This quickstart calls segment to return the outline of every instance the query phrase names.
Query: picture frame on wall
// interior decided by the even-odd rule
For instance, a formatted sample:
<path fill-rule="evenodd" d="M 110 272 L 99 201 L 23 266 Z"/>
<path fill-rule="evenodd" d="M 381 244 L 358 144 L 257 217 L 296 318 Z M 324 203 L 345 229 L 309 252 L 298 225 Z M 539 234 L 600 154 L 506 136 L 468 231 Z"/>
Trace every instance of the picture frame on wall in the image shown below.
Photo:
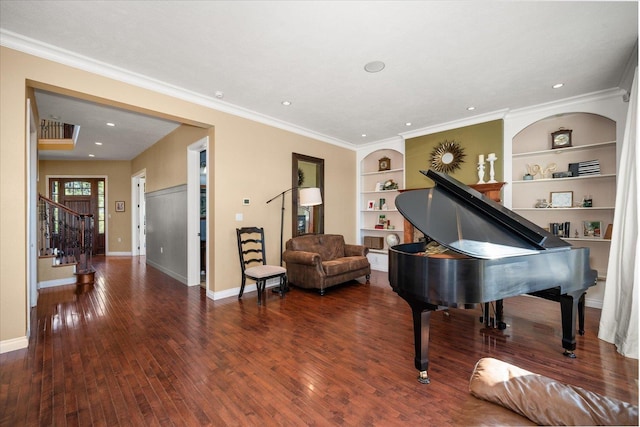
<path fill-rule="evenodd" d="M 116 201 L 115 204 L 115 211 L 118 212 L 125 212 L 125 201 Z"/>
<path fill-rule="evenodd" d="M 560 191 L 558 192 L 550 192 L 550 202 L 552 208 L 571 208 L 573 205 L 573 191 Z"/>
<path fill-rule="evenodd" d="M 602 221 L 596 220 L 584 220 L 583 223 L 583 237 L 588 238 L 602 238 L 604 233 L 603 229 L 603 225 Z"/>

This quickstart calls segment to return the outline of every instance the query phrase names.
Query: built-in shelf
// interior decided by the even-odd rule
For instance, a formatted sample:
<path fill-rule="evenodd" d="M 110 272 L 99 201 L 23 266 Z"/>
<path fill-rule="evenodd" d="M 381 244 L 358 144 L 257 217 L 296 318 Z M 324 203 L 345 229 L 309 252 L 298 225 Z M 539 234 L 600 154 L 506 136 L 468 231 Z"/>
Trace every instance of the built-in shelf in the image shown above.
<path fill-rule="evenodd" d="M 370 191 L 363 191 L 362 194 L 381 194 L 386 193 L 386 194 L 399 192 L 397 191 L 399 190 L 385 190 L 377 191 L 374 190 Z"/>
<path fill-rule="evenodd" d="M 514 184 L 525 183 L 527 184 L 545 182 L 558 182 L 562 181 L 583 180 L 595 179 L 610 178 L 614 178 L 617 176 L 614 174 L 600 174 L 596 175 L 591 175 L 574 177 L 558 178 L 544 178 L 529 180 L 515 180 L 511 182 Z"/>
<path fill-rule="evenodd" d="M 513 153 L 512 157 L 516 158 L 519 157 L 527 157 L 537 155 L 555 154 L 559 154 L 565 152 L 579 151 L 586 150 L 591 150 L 597 148 L 604 147 L 616 144 L 616 141 L 609 141 L 605 142 L 576 146 L 558 149 L 551 149 L 535 151 L 519 153 Z"/>
<path fill-rule="evenodd" d="M 368 241 L 370 246 L 374 246 L 377 249 L 369 248 L 369 253 L 374 255 L 370 257 L 372 269 L 384 271 L 388 268 L 387 264 L 388 246 L 387 237 L 392 234 L 397 234 L 402 243 L 404 219 L 401 214 L 395 207 L 395 199 L 400 193 L 404 186 L 404 159 L 402 153 L 393 149 L 381 149 L 368 154 L 361 162 L 359 203 L 360 209 L 359 233 L 362 244 Z M 381 216 L 385 216 L 385 224 L 396 227 L 392 229 L 387 228 L 381 229 L 375 227 Z M 379 190 L 390 179 L 397 184 L 398 189 Z M 384 166 L 393 168 L 386 170 L 378 170 Z M 389 209 L 381 209 L 382 205 L 386 205 Z M 386 165 L 380 162 L 386 158 Z M 369 209 L 373 205 L 379 209 Z M 366 238 L 375 238 L 370 240 Z"/>
<path fill-rule="evenodd" d="M 512 210 L 542 228 L 551 229 L 553 224 L 569 223 L 570 228 L 569 237 L 559 237 L 574 246 L 588 248 L 590 267 L 598 271 L 599 285 L 588 292 L 597 299 L 603 294 L 611 246 L 611 239 L 586 236 L 585 223 L 600 222 L 600 234 L 609 238 L 615 214 L 617 174 L 617 161 L 616 122 L 602 115 L 579 112 L 550 116 L 532 123 L 520 131 L 513 139 L 512 150 Z M 558 172 L 568 172 L 572 164 L 597 160 L 600 173 L 595 175 L 572 176 L 564 178 L 552 178 L 550 171 L 545 175 L 535 175 L 538 179 L 526 180 L 522 179 L 525 174 L 537 169 Z M 550 134 L 559 128 L 572 129 L 572 147 L 551 149 Z M 553 208 L 535 208 L 536 203 L 550 200 L 554 193 L 571 193 L 571 207 Z M 592 200 L 593 207 L 582 207 L 584 198 Z"/>
<path fill-rule="evenodd" d="M 536 211 L 543 212 L 547 213 L 557 211 L 566 211 L 589 210 L 612 210 L 616 208 L 612 207 L 588 207 L 554 208 L 514 208 L 513 211 Z"/>
<path fill-rule="evenodd" d="M 388 250 L 376 249 L 369 249 L 369 253 L 386 254 L 388 254 Z"/>
<path fill-rule="evenodd" d="M 361 212 L 374 213 L 379 213 L 377 214 L 388 212 L 398 212 L 398 210 L 394 208 L 393 209 L 381 210 L 380 209 L 374 210 L 367 209 L 365 210 L 361 210 Z"/>
<path fill-rule="evenodd" d="M 568 241 L 592 242 L 611 242 L 611 239 L 597 238 L 587 238 L 583 237 L 581 238 L 563 238 L 563 240 Z"/>
<path fill-rule="evenodd" d="M 363 176 L 380 175 L 391 174 L 389 173 L 403 172 L 403 169 L 389 169 L 391 170 L 381 171 L 365 172 L 361 174 Z"/>

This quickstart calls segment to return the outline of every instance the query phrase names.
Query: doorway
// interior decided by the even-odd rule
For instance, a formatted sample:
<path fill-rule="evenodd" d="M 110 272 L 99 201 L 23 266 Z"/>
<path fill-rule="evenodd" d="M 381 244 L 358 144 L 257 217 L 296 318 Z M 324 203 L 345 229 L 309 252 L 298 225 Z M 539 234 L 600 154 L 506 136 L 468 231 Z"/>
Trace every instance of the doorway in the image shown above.
<path fill-rule="evenodd" d="M 141 171 L 132 177 L 132 190 L 131 188 L 132 201 L 131 205 L 135 208 L 132 211 L 132 240 L 132 256 L 146 256 L 146 204 L 145 200 L 146 186 L 146 170 Z"/>
<path fill-rule="evenodd" d="M 49 195 L 50 199 L 65 206 L 78 213 L 93 215 L 94 221 L 94 231 L 93 254 L 100 255 L 104 255 L 106 251 L 106 178 L 102 177 L 97 178 L 91 177 L 63 177 L 55 178 L 51 177 L 48 182 L 49 186 Z"/>
<path fill-rule="evenodd" d="M 209 213 L 208 205 L 210 190 L 207 184 L 210 171 L 208 149 L 208 136 L 188 146 L 187 151 L 187 212 L 188 216 L 187 223 L 187 285 L 192 286 L 198 285 L 209 290 L 209 280 L 210 275 L 209 264 L 209 249 L 211 240 L 209 234 Z"/>

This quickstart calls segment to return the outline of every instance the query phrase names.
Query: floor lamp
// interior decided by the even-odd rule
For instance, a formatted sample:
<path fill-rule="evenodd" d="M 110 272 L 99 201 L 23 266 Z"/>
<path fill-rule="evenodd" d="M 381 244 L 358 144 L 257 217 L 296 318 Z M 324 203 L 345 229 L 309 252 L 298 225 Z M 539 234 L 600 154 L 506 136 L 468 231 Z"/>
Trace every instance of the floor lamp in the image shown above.
<path fill-rule="evenodd" d="M 281 197 L 281 218 L 280 241 L 280 267 L 283 263 L 282 257 L 283 249 L 283 237 L 284 217 L 285 207 L 284 203 L 285 199 L 285 194 L 294 190 L 299 190 L 299 202 L 300 206 L 313 206 L 322 204 L 322 200 L 320 188 L 316 187 L 305 188 L 297 187 L 293 187 L 284 191 L 267 201 L 267 204 L 273 201 L 279 197 Z"/>

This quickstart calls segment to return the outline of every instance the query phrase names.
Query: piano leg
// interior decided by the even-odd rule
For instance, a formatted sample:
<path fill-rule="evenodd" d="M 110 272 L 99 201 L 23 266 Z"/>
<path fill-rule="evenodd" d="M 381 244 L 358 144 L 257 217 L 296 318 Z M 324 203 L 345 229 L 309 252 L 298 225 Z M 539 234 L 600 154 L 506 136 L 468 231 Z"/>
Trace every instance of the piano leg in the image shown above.
<path fill-rule="evenodd" d="M 568 357 L 572 358 L 576 358 L 574 351 L 576 347 L 575 333 L 576 327 L 576 317 L 580 317 L 580 327 L 584 328 L 584 291 L 579 291 L 577 292 L 564 294 L 560 295 L 559 300 L 561 306 L 562 328 L 562 345 L 565 350 L 563 354 Z M 577 314 L 581 311 L 580 316 Z"/>
<path fill-rule="evenodd" d="M 503 300 L 501 299 L 496 301 L 496 323 L 499 330 L 503 330 L 506 329 L 506 324 L 504 321 L 504 307 Z"/>
<path fill-rule="evenodd" d="M 413 320 L 414 328 L 415 360 L 414 358 L 415 367 L 419 370 L 418 382 L 425 384 L 429 384 L 430 380 L 428 377 L 428 365 L 429 363 L 428 354 L 431 310 L 425 309 L 418 307 L 412 305 Z"/>
<path fill-rule="evenodd" d="M 491 312 L 491 303 L 489 302 L 484 303 L 483 315 L 480 318 L 480 323 L 484 322 L 486 328 L 491 328 L 496 327 L 500 330 L 506 329 L 506 324 L 504 321 L 504 307 L 503 300 L 501 299 L 496 301 L 495 302 L 495 317 L 492 317 Z"/>
<path fill-rule="evenodd" d="M 585 333 L 584 325 L 585 319 L 585 300 L 586 292 L 581 295 L 581 296 L 579 300 L 578 309 L 578 321 L 579 325 L 578 330 L 579 333 L 582 337 Z"/>

